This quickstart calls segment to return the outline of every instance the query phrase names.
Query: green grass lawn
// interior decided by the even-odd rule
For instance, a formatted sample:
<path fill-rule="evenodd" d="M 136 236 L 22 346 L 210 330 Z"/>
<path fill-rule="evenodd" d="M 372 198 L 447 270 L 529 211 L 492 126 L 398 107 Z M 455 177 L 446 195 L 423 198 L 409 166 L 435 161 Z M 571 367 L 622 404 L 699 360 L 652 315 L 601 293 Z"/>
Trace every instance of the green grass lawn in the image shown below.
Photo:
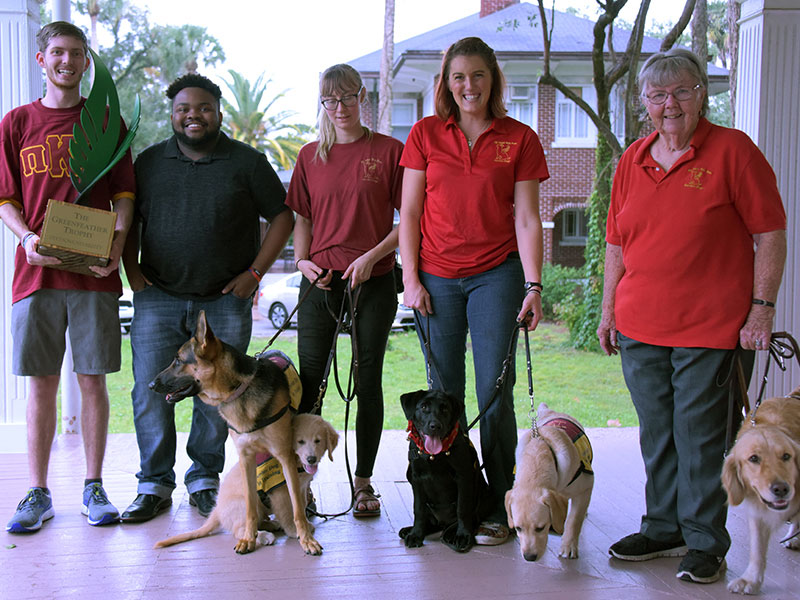
<path fill-rule="evenodd" d="M 638 422 L 622 377 L 619 358 L 574 350 L 568 346 L 568 331 L 560 325 L 545 323 L 530 335 L 534 385 L 535 403 L 545 402 L 553 409 L 571 414 L 588 427 L 605 427 L 613 420 L 622 426 L 636 426 Z M 384 367 L 385 429 L 405 429 L 407 423 L 398 400 L 402 393 L 426 387 L 425 367 L 416 334 L 412 332 L 393 332 L 390 337 Z M 130 394 L 132 382 L 130 342 L 123 337 L 122 350 L 122 371 L 108 377 L 111 411 L 110 433 L 134 432 Z M 527 386 L 526 362 L 524 356 L 524 339 L 520 336 L 517 357 L 517 382 L 515 388 L 515 407 L 519 428 L 529 425 L 530 401 Z M 332 374 L 322 414 L 339 430 L 344 428 L 345 403 L 339 398 Z M 470 421 L 477 415 L 477 404 L 475 400 L 471 350 L 467 352 L 467 416 Z M 343 336 L 339 340 L 338 355 L 342 385 L 346 385 L 350 354 L 349 337 Z M 192 401 L 186 400 L 176 405 L 176 422 L 179 431 L 189 431 Z M 278 339 L 271 348 L 282 350 L 296 361 L 296 338 L 284 336 Z M 267 339 L 254 338 L 249 349 L 251 354 L 263 350 Z M 353 427 L 354 409 L 349 424 Z"/>

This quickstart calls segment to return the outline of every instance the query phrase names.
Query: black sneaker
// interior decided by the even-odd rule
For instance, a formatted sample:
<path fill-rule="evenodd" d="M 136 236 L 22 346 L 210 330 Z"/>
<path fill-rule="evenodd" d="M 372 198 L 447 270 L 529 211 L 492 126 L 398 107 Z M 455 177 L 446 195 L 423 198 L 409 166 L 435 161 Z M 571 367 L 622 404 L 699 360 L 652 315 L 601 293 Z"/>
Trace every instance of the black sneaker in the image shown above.
<path fill-rule="evenodd" d="M 652 539 L 640 533 L 634 533 L 623 538 L 609 548 L 609 554 L 617 559 L 629 561 L 645 561 L 662 557 L 677 557 L 684 556 L 687 552 L 687 547 L 682 539 L 671 541 L 661 541 Z"/>
<path fill-rule="evenodd" d="M 726 568 L 726 563 L 724 557 L 720 557 L 700 550 L 688 550 L 688 552 L 681 562 L 676 577 L 682 580 L 698 583 L 713 583 L 720 579 Z"/>

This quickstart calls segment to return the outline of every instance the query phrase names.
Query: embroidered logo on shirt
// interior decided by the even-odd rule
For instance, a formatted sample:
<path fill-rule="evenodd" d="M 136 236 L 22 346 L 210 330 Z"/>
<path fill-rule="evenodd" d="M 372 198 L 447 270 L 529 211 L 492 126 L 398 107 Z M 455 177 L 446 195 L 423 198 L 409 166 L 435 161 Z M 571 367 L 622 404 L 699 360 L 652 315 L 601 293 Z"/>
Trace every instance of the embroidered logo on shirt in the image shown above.
<path fill-rule="evenodd" d="M 703 184 L 702 180 L 705 174 L 711 175 L 713 173 L 705 168 L 698 167 L 688 169 L 689 177 L 689 181 L 684 184 L 684 187 L 687 187 L 697 189 L 703 189 Z"/>
<path fill-rule="evenodd" d="M 517 145 L 517 142 L 499 141 L 495 141 L 494 143 L 496 147 L 496 156 L 493 162 L 510 163 L 511 161 L 510 152 L 513 146 Z"/>
<path fill-rule="evenodd" d="M 371 158 L 361 160 L 362 180 L 375 183 L 379 183 L 382 167 L 382 163 L 381 159 Z"/>

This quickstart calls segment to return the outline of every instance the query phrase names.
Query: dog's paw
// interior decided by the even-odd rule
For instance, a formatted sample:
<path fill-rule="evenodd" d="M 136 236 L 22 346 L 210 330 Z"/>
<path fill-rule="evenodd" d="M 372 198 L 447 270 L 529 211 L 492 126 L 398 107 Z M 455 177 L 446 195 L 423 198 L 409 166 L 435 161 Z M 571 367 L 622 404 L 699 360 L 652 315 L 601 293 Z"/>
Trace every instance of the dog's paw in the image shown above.
<path fill-rule="evenodd" d="M 317 556 L 322 554 L 323 547 L 316 539 L 309 535 L 300 540 L 301 546 L 306 554 Z"/>
<path fill-rule="evenodd" d="M 399 536 L 403 539 L 406 547 L 409 548 L 417 548 L 423 546 L 424 536 L 414 531 L 413 526 L 400 528 Z"/>
<path fill-rule="evenodd" d="M 800 535 L 784 542 L 783 545 L 785 548 L 795 550 L 800 550 Z"/>
<path fill-rule="evenodd" d="M 559 557 L 571 559 L 576 559 L 579 557 L 578 544 L 576 543 L 568 542 L 564 541 L 566 542 L 562 542 L 558 555 Z"/>
<path fill-rule="evenodd" d="M 730 592 L 735 593 L 751 595 L 757 594 L 760 592 L 761 582 L 755 581 L 749 581 L 743 578 L 737 578 L 729 583 L 727 587 Z"/>
<path fill-rule="evenodd" d="M 256 540 L 257 544 L 264 546 L 273 545 L 276 541 L 276 537 L 273 532 L 267 531 L 263 531 L 259 530 L 256 536 Z"/>
<path fill-rule="evenodd" d="M 237 554 L 246 554 L 251 552 L 255 550 L 255 546 L 256 544 L 255 539 L 238 539 L 237 543 L 234 548 L 234 549 Z"/>
<path fill-rule="evenodd" d="M 455 525 L 451 525 L 442 532 L 441 541 L 456 552 L 467 552 L 474 544 L 474 536 L 467 530 L 462 530 Z"/>

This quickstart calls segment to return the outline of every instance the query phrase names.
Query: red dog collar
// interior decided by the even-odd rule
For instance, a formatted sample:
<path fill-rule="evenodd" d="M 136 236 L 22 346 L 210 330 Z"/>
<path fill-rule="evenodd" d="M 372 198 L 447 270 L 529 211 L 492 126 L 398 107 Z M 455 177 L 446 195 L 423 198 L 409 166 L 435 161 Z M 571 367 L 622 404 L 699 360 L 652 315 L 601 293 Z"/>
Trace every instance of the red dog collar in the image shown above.
<path fill-rule="evenodd" d="M 442 449 L 436 454 L 431 455 L 425 450 L 424 443 L 421 436 L 411 420 L 409 420 L 407 429 L 405 430 L 409 432 L 408 440 L 413 441 L 416 446 L 422 454 L 428 455 L 432 458 L 439 454 L 448 452 L 457 436 L 459 428 L 459 424 L 457 421 L 453 429 L 446 437 L 442 439 Z"/>

